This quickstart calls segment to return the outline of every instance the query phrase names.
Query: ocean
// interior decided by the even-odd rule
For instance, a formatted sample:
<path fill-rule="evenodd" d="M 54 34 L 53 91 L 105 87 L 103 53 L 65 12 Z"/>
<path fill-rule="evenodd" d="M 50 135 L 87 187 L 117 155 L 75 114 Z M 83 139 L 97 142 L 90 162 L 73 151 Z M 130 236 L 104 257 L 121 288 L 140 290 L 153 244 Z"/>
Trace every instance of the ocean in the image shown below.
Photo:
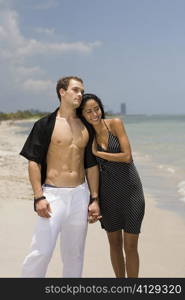
<path fill-rule="evenodd" d="M 125 116 L 123 118 L 127 134 L 131 144 L 134 160 L 140 175 L 143 185 L 144 191 L 154 197 L 156 201 L 156 205 L 162 209 L 167 209 L 172 211 L 185 218 L 185 115 L 164 116 L 160 115 L 146 116 Z"/>
<path fill-rule="evenodd" d="M 144 192 L 154 198 L 157 206 L 162 209 L 173 211 L 175 213 L 184 218 L 185 216 L 185 115 L 173 115 L 169 116 L 155 115 L 125 115 L 121 117 L 124 121 L 125 128 L 132 148 L 133 158 L 141 179 L 143 186 Z M 21 127 L 20 134 L 25 134 L 25 139 L 33 124 L 32 122 L 25 122 L 27 121 L 17 124 Z"/>

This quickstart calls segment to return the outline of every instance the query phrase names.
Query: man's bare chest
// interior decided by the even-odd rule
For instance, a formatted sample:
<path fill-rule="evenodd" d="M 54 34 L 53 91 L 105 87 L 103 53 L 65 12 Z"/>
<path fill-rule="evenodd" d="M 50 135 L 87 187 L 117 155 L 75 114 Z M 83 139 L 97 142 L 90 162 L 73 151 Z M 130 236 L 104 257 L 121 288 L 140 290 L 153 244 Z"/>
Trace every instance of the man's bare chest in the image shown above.
<path fill-rule="evenodd" d="M 59 146 L 68 147 L 72 145 L 77 146 L 81 148 L 85 147 L 88 141 L 88 132 L 84 125 L 78 120 L 70 122 L 63 118 L 59 118 L 61 119 L 56 119 L 55 127 L 54 128 L 51 139 L 51 145 Z"/>

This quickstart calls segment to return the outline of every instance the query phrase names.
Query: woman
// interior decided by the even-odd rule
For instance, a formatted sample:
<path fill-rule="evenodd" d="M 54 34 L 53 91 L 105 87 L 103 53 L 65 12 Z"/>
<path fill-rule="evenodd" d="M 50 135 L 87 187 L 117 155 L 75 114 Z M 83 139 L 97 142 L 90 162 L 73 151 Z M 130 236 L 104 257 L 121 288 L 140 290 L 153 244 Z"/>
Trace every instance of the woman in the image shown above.
<path fill-rule="evenodd" d="M 112 119 L 105 119 L 105 115 L 103 105 L 100 99 L 95 94 L 84 94 L 82 101 L 77 113 L 85 123 L 90 124 L 93 130 L 95 136 L 92 148 L 93 153 L 97 158 L 100 169 L 100 206 L 102 218 L 100 221 L 102 227 L 106 230 L 110 246 L 110 253 L 111 261 L 114 271 L 116 277 L 138 277 L 139 269 L 138 241 L 141 225 L 143 219 L 145 203 L 142 186 L 137 170 L 133 162 L 130 144 L 122 121 L 118 118 Z"/>

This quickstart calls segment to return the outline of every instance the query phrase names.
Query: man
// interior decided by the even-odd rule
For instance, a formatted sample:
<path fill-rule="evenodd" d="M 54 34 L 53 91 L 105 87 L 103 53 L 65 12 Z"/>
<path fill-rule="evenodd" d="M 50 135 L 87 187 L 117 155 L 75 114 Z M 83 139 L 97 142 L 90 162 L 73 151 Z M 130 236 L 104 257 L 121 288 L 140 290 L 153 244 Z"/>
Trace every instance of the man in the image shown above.
<path fill-rule="evenodd" d="M 59 232 L 60 233 L 61 243 L 61 255 L 63 263 L 63 277 L 81 277 L 83 265 L 88 213 L 92 223 L 100 218 L 99 214 L 98 195 L 98 168 L 96 160 L 92 153 L 92 138 L 87 129 L 81 121 L 76 115 L 76 108 L 80 105 L 84 89 L 82 79 L 74 76 L 59 79 L 57 83 L 56 89 L 60 104 L 56 111 L 36 122 L 31 131 L 20 154 L 29 160 L 28 168 L 30 180 L 34 195 L 34 208 L 38 215 L 38 222 L 32 240 L 31 250 L 24 260 L 22 272 L 22 277 L 44 277 L 56 243 Z M 90 191 L 90 202 L 89 199 L 89 189 Z"/>

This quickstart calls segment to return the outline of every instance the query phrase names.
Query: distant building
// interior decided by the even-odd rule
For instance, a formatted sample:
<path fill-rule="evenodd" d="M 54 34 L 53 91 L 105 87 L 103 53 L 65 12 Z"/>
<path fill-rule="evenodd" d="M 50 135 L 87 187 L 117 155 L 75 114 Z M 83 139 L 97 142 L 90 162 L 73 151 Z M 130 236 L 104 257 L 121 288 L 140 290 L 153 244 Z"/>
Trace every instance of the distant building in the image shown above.
<path fill-rule="evenodd" d="M 126 114 L 126 103 L 121 103 L 121 114 L 124 115 Z"/>

